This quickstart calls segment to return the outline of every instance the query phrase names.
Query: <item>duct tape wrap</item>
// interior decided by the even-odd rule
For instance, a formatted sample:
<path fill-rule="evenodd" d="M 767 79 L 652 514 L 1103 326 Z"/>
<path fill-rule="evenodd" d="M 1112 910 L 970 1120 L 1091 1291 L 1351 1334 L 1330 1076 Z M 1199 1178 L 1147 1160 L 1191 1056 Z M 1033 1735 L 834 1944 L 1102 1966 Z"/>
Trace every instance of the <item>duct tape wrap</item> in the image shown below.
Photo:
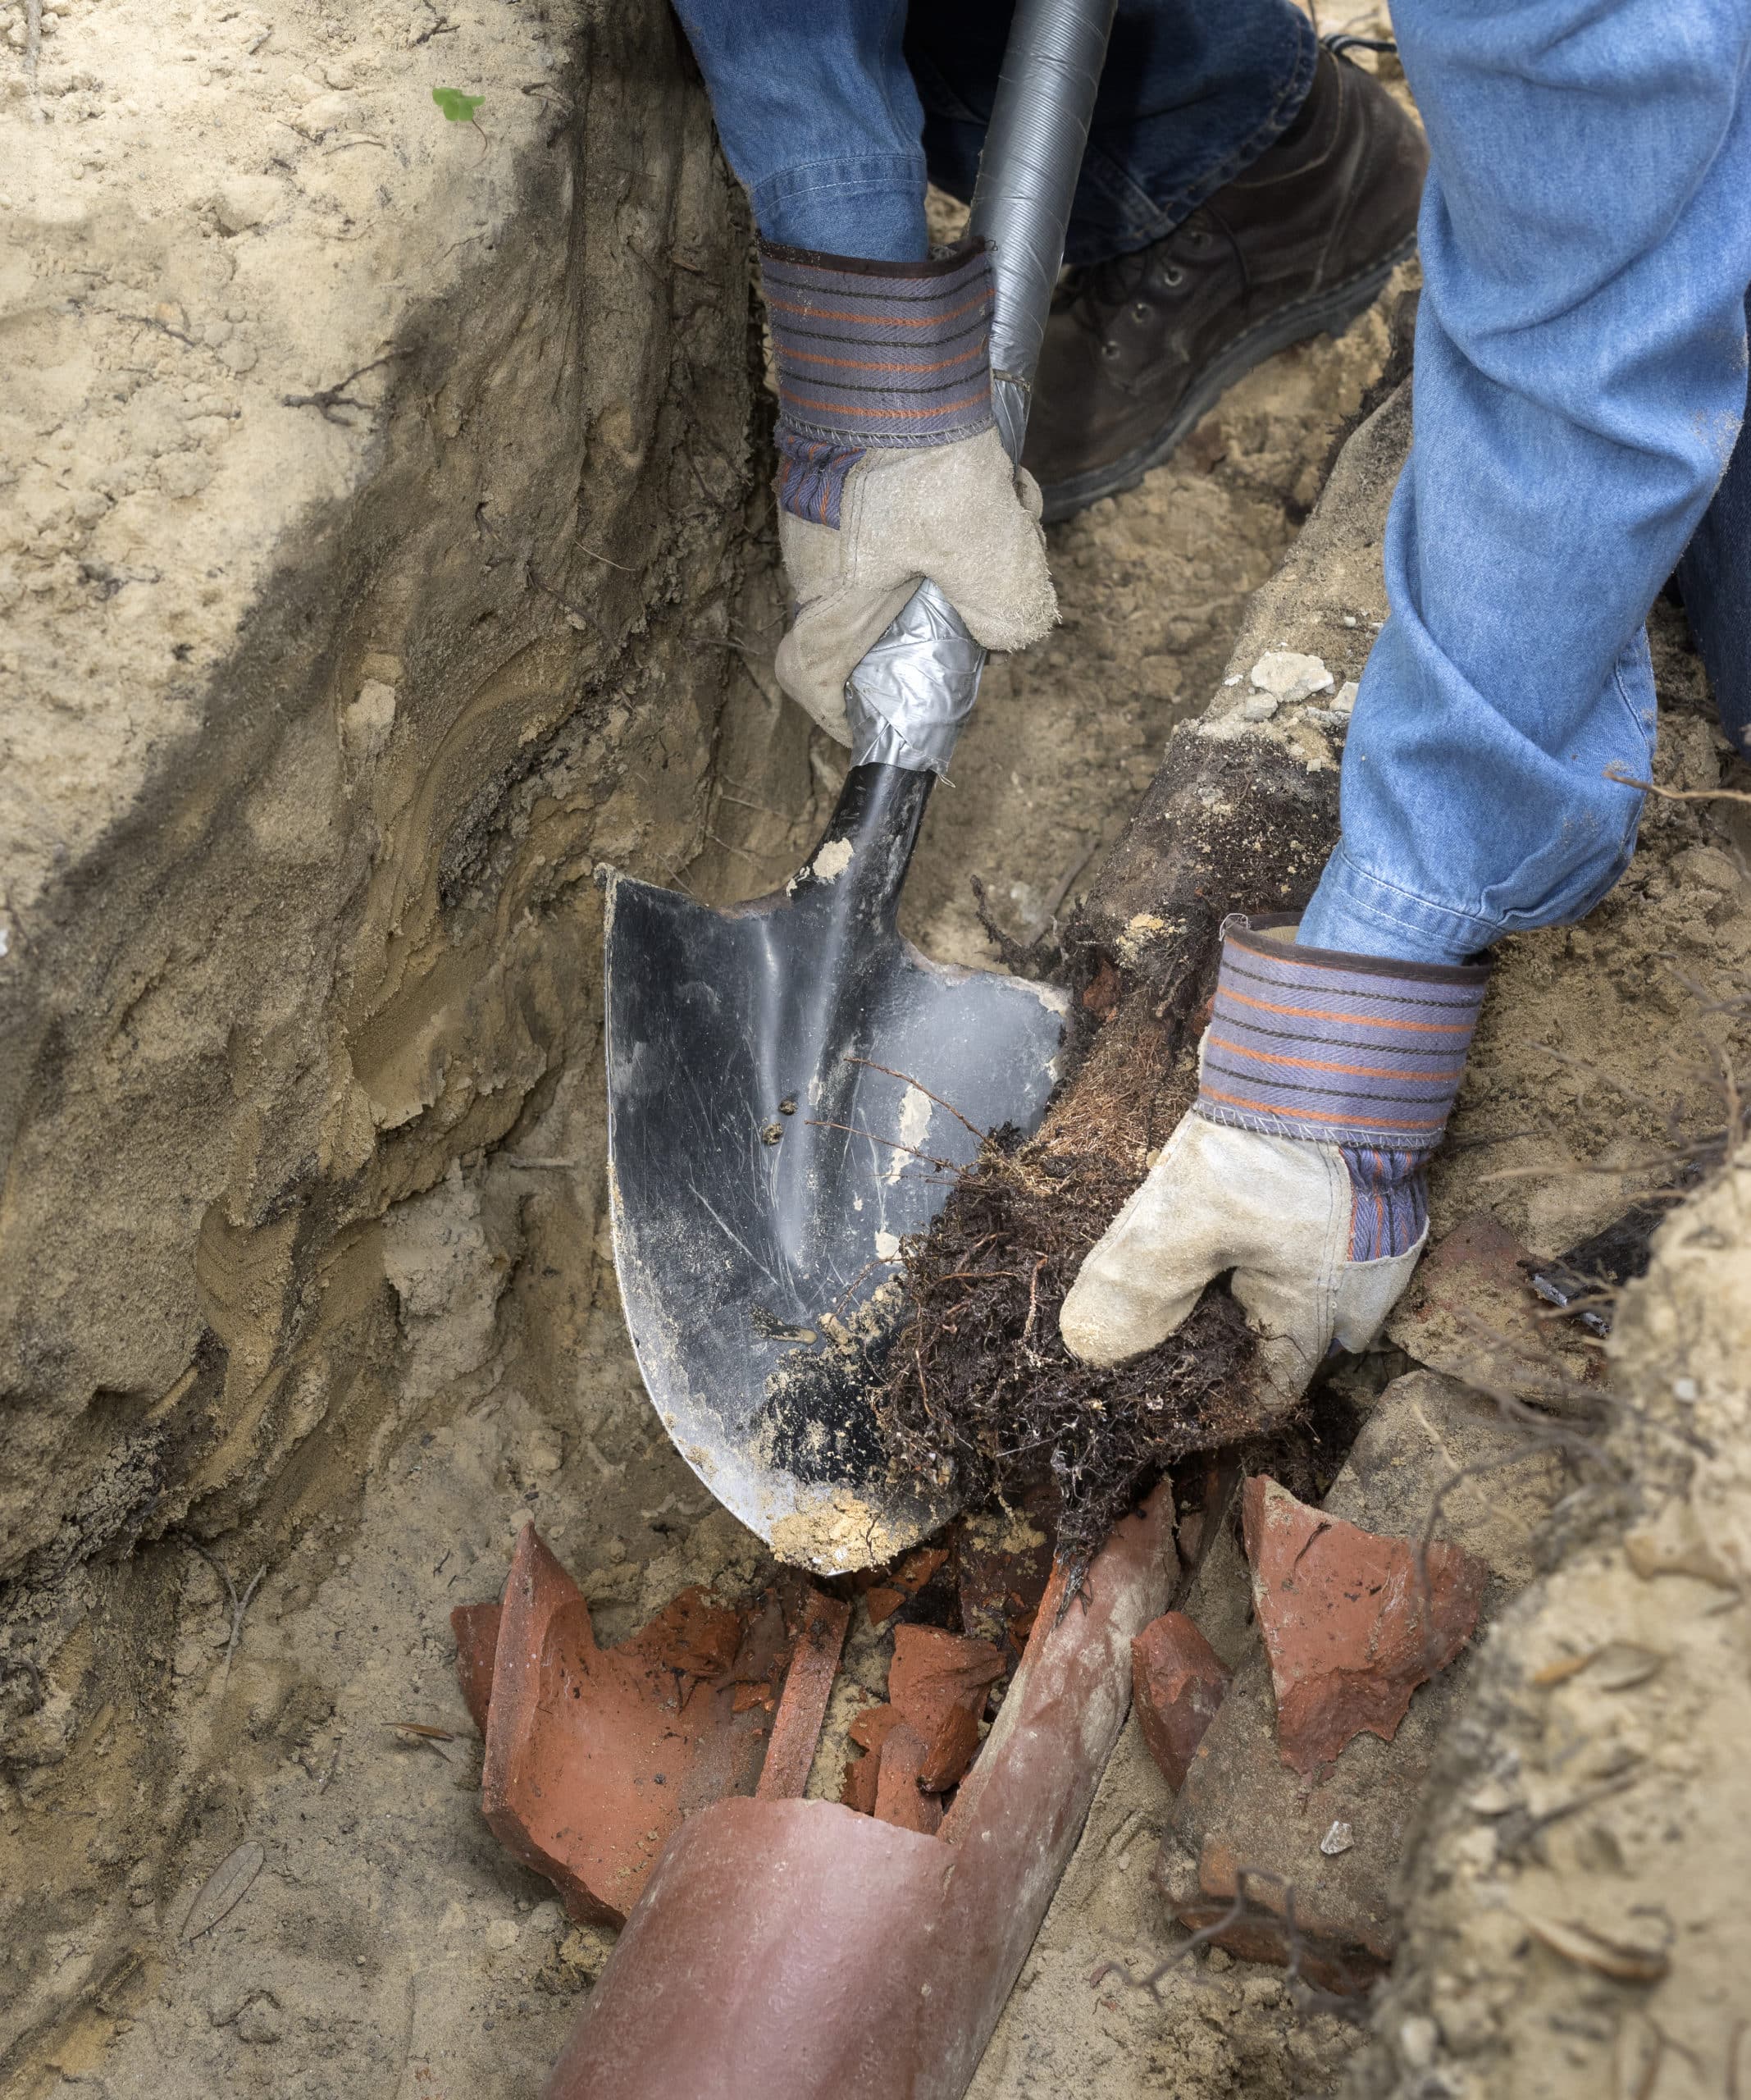
<path fill-rule="evenodd" d="M 846 710 L 851 732 L 853 765 L 882 763 L 942 775 L 976 698 L 985 655 L 939 590 L 925 582 L 860 662 L 846 686 Z"/>

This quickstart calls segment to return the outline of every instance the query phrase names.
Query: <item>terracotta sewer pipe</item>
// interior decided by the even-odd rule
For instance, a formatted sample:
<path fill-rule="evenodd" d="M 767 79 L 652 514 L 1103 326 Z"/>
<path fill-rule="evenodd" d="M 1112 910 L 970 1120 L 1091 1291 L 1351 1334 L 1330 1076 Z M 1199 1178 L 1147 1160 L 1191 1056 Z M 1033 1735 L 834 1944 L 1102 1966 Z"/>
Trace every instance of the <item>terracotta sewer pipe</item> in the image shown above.
<path fill-rule="evenodd" d="M 544 2100 L 960 2100 L 1067 1865 L 1130 1703 L 1130 1641 L 1167 1606 L 1177 1577 L 1170 1491 L 1164 1486 L 1112 1535 L 1061 1620 L 1062 1574 L 1055 1573 L 1006 1700 L 939 1833 L 927 1838 L 824 1801 L 727 1798 L 692 1816 L 670 1841 L 545 2089 Z"/>

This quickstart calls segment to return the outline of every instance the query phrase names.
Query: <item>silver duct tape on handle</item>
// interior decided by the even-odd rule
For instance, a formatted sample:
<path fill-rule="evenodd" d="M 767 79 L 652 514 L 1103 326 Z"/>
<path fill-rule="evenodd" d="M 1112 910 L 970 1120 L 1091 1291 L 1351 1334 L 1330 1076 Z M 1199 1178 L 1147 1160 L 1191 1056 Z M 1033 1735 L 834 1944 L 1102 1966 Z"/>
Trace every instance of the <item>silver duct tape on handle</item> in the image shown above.
<path fill-rule="evenodd" d="M 1115 0 L 1021 0 L 1011 29 L 973 202 L 969 230 L 992 244 L 995 298 L 991 349 L 994 411 L 1005 449 L 1019 461 L 1025 431 L 1030 390 L 1063 252 L 1069 219 L 1115 9 Z M 923 584 L 854 672 L 846 687 L 854 765 L 879 762 L 942 774 L 976 696 L 985 655 L 933 585 Z"/>
<path fill-rule="evenodd" d="M 942 774 L 976 698 L 986 652 L 970 636 L 936 585 L 924 583 L 860 663 L 847 686 L 846 700 L 855 764 L 877 762 Z"/>

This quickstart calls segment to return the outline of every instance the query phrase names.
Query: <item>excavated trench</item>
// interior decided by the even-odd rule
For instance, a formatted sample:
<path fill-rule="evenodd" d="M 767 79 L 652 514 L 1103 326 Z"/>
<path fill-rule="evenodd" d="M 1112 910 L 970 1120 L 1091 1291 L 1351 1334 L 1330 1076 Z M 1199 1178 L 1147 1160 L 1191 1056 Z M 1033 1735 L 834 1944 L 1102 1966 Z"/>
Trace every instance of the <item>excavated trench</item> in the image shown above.
<path fill-rule="evenodd" d="M 768 1572 L 759 1544 L 714 1506 L 650 1415 L 619 1319 L 605 1244 L 599 865 L 731 902 L 782 881 L 830 809 L 842 761 L 776 693 L 768 666 L 780 621 L 748 231 L 673 22 L 660 2 L 317 13 L 269 0 L 249 11 L 74 0 L 26 73 L 10 44 L 0 87 L 21 116 L 0 285 L 16 388 L 0 413 L 0 667 L 7 680 L 0 857 L 6 1177 L 0 1197 L 0 2077 L 8 2094 L 518 2096 L 536 2091 L 610 1939 L 567 1928 L 549 1889 L 502 1853 L 478 1815 L 479 1751 L 451 1669 L 450 1607 L 497 1593 L 517 1532 L 531 1517 L 582 1585 L 604 1641 L 630 1632 L 691 1581 L 746 1591 Z M 906 902 L 908 931 L 945 961 L 992 962 L 972 878 L 1007 940 L 1051 945 L 1078 900 L 1129 992 L 1167 931 L 1124 900 L 1162 819 L 1160 795 L 1112 854 L 1164 751 L 1264 647 L 1309 648 L 1352 678 L 1383 610 L 1372 557 L 1393 448 L 1356 453 L 1332 532 L 1265 591 L 1388 354 L 1388 299 L 1344 338 L 1288 354 L 1237 388 L 1165 470 L 1052 535 L 1065 624 L 1039 651 L 991 668 L 980 710 L 931 811 Z M 1751 943 L 1740 833 L 1694 803 L 1658 806 L 1637 870 L 1591 929 L 1514 944 L 1436 1203 L 1438 1228 L 1485 1203 L 1544 1252 L 1610 1217 L 1652 1153 L 1708 1125 L 1736 1018 L 1720 1010 Z M 1166 1929 L 1146 1878 L 1162 1810 L 1129 1737 L 1076 1867 L 978 2079 L 981 2098 L 1175 2089 L 1188 2100 L 1330 2089 L 1352 2031 L 1291 2006 L 1271 1971 L 1177 1970 L 1163 2005 L 1085 1988 L 1099 1956 L 1151 1951 Z M 1081 1098 L 1110 1174 L 1135 1178 L 1158 1131 L 1131 1128 L 1154 1025 L 1135 1000 L 1102 1024 Z M 1670 716 L 1661 778 L 1698 789 L 1724 777 L 1673 619 L 1656 638 Z M 882 1687 L 882 1641 L 858 1624 L 829 1731 Z M 1273 745 L 1329 786 L 1335 752 L 1313 724 Z M 485 94 L 478 127 L 447 126 L 429 94 L 446 84 Z M 1579 998 L 1557 959 L 1585 952 L 1609 995 Z M 209 1924 L 225 1863 L 248 1898 Z"/>

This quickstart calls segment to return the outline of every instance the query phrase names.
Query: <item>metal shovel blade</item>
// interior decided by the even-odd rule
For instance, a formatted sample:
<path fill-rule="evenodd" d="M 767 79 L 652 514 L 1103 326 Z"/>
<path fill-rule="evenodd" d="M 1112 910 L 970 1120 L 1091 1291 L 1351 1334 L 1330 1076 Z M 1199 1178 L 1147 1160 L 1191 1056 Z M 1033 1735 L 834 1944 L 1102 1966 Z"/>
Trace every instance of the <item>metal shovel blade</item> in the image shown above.
<path fill-rule="evenodd" d="M 1036 1127 L 1056 1078 L 1065 1001 L 1048 987 L 932 963 L 898 934 L 896 901 L 932 776 L 874 764 L 854 768 L 825 838 L 786 890 L 725 911 L 616 874 L 609 879 L 606 948 L 609 1175 L 616 1263 L 625 1313 L 646 1386 L 677 1449 L 715 1496 L 785 1559 L 828 1573 L 876 1564 L 926 1535 L 951 1512 L 945 1497 L 893 1479 L 869 1398 L 900 1320 L 896 1257 L 901 1239 L 926 1229 L 987 1130 Z"/>

